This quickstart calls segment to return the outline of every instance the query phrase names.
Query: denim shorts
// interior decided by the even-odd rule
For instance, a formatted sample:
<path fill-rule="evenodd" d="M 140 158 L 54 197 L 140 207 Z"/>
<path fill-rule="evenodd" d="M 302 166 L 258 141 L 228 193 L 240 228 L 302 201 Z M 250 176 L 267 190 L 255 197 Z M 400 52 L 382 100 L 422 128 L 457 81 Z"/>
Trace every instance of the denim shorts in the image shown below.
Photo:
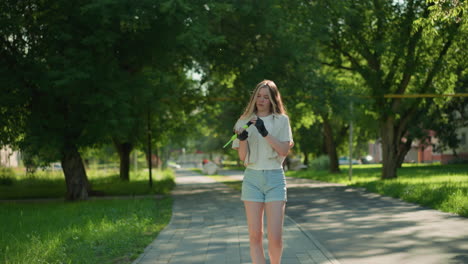
<path fill-rule="evenodd" d="M 282 169 L 266 170 L 261 170 L 245 169 L 244 176 L 242 186 L 242 191 L 241 200 L 244 201 L 264 202 L 281 201 L 287 201 L 287 195 L 286 182 L 284 172 Z"/>

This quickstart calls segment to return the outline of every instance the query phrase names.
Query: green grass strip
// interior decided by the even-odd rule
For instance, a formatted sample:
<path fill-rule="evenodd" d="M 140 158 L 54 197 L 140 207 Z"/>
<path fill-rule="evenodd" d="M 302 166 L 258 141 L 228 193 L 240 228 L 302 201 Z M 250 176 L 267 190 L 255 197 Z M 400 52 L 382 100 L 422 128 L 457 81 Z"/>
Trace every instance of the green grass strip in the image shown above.
<path fill-rule="evenodd" d="M 126 182 L 120 180 L 118 171 L 114 170 L 88 170 L 87 174 L 93 190 L 101 193 L 106 196 L 123 195 L 167 194 L 174 188 L 175 184 L 174 180 L 175 176 L 173 170 L 154 170 L 153 175 L 153 187 L 149 188 L 148 177 L 148 172 L 141 170 L 136 172 L 130 171 L 130 181 Z M 32 176 L 26 176 L 24 172 L 11 172 L 2 179 L 9 179 L 0 183 L 0 199 L 20 199 L 43 198 L 61 198 L 65 197 L 66 190 L 65 179 L 62 171 L 38 171 Z"/>
<path fill-rule="evenodd" d="M 10 264 L 59 263 L 129 263 L 139 255 L 144 249 L 170 221 L 172 210 L 172 199 L 168 197 L 161 199 L 148 198 L 140 199 L 106 200 L 93 200 L 81 202 L 8 203 L 1 205 L 0 210 L 0 263 Z"/>

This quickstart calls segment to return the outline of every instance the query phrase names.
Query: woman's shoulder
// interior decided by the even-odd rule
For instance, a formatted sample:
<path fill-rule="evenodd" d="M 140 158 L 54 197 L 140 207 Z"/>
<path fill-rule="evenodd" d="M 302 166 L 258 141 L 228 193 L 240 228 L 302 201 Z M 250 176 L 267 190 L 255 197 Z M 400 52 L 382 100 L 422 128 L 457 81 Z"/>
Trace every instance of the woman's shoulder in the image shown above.
<path fill-rule="evenodd" d="M 278 120 L 285 121 L 289 121 L 289 119 L 288 115 L 284 114 L 274 114 L 274 117 L 278 119 Z"/>
<path fill-rule="evenodd" d="M 241 116 L 242 117 L 239 117 L 235 125 L 235 128 L 238 128 L 243 126 L 249 122 L 252 118 Z"/>

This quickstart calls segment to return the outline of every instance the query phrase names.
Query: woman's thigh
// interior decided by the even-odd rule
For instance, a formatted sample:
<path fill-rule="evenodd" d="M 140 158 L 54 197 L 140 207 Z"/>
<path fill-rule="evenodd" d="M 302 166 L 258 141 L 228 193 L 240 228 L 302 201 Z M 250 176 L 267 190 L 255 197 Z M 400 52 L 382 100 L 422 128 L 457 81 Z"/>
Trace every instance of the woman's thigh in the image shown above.
<path fill-rule="evenodd" d="M 272 201 L 274 202 L 269 202 L 265 203 L 265 208 L 267 220 L 267 225 L 268 233 L 269 237 L 281 238 L 282 236 L 283 225 L 284 221 L 285 203 L 284 201 Z"/>
<path fill-rule="evenodd" d="M 263 217 L 264 207 L 265 203 L 261 202 L 244 201 L 245 208 L 247 220 L 248 225 L 249 233 L 253 234 L 256 233 L 264 231 L 263 230 Z"/>

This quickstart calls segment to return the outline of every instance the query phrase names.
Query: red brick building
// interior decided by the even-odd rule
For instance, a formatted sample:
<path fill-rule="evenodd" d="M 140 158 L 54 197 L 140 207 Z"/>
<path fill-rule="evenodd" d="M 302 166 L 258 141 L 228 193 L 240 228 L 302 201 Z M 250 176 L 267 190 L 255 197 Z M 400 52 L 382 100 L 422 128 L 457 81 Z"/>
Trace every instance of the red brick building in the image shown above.
<path fill-rule="evenodd" d="M 429 163 L 440 162 L 443 164 L 447 164 L 456 159 L 457 157 L 454 155 L 452 150 L 448 150 L 441 153 L 434 151 L 434 146 L 437 146 L 438 142 L 435 132 L 431 131 L 430 132 L 431 139 L 430 142 L 425 142 L 413 141 L 411 150 L 407 154 L 405 158 L 405 162 L 412 163 Z M 457 131 L 460 141 L 460 146 L 456 150 L 459 159 L 466 160 L 468 161 L 468 126 Z M 373 162 L 380 163 L 382 160 L 382 153 L 380 141 L 375 143 L 369 143 L 369 153 L 373 158 Z"/>

